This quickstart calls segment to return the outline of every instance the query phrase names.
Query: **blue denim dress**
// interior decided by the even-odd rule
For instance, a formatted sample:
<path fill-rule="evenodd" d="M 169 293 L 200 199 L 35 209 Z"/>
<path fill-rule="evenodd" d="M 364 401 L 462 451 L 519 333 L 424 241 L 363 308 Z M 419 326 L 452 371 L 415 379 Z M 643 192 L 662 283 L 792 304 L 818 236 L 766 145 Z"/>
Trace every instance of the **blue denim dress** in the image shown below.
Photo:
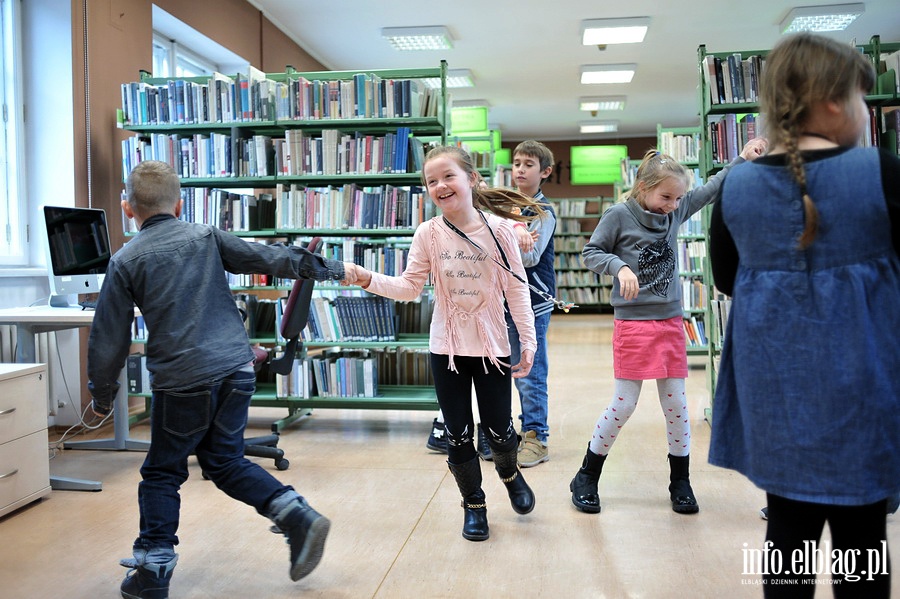
<path fill-rule="evenodd" d="M 900 260 L 891 244 L 891 228 L 882 187 L 878 153 L 875 149 L 855 149 L 806 164 L 809 193 L 819 212 L 818 238 L 804 251 L 796 246 L 804 225 L 801 193 L 785 167 L 748 163 L 735 167 L 725 182 L 721 207 L 724 221 L 734 240 L 740 257 L 715 394 L 709 462 L 741 472 L 764 491 L 795 500 L 838 505 L 866 505 L 900 492 Z"/>

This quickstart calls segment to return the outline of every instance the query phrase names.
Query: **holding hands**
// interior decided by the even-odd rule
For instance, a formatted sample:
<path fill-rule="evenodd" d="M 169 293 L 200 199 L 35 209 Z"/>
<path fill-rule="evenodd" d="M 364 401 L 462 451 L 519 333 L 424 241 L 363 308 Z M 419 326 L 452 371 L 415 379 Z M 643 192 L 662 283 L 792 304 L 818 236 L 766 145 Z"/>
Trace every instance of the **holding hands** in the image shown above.
<path fill-rule="evenodd" d="M 345 272 L 344 277 L 341 281 L 341 285 L 358 285 L 362 287 L 367 287 L 371 281 L 371 273 L 364 268 L 351 262 L 344 262 L 344 268 Z"/>
<path fill-rule="evenodd" d="M 740 156 L 746 160 L 749 161 L 755 160 L 756 158 L 765 154 L 768 148 L 768 142 L 766 138 L 758 137 L 747 142 L 740 152 Z"/>

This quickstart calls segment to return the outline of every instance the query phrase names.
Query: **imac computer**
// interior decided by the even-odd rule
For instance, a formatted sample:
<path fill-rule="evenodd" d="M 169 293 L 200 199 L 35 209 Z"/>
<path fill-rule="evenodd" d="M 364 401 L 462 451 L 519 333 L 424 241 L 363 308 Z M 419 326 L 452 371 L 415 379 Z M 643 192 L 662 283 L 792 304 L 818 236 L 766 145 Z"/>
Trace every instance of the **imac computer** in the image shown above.
<path fill-rule="evenodd" d="M 43 206 L 46 228 L 50 289 L 51 293 L 49 304 L 55 307 L 69 307 L 69 295 L 99 293 L 111 255 L 105 210 L 90 208 Z"/>

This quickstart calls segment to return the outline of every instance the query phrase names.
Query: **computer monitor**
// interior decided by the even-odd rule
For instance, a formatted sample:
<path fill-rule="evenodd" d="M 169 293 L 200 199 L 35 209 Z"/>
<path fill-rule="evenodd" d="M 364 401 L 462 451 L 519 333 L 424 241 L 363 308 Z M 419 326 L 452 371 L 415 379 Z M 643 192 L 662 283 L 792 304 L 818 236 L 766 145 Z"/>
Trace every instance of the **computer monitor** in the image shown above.
<path fill-rule="evenodd" d="M 68 295 L 99 293 L 111 255 L 105 211 L 101 209 L 70 207 L 44 206 L 44 213 L 47 237 L 47 247 L 51 293 L 49 304 L 56 307 L 68 307 Z"/>

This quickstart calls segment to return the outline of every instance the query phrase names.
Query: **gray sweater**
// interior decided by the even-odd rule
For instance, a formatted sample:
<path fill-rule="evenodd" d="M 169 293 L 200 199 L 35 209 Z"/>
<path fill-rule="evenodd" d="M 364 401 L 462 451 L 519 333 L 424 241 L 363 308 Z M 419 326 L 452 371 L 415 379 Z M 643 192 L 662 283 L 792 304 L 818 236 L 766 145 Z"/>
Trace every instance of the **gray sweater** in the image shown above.
<path fill-rule="evenodd" d="M 582 257 L 585 266 L 596 273 L 612 275 L 613 279 L 611 303 L 614 308 L 615 318 L 626 320 L 662 320 L 682 315 L 682 289 L 677 277 L 677 235 L 681 224 L 703 207 L 716 201 L 720 197 L 721 189 L 728 169 L 745 160 L 738 158 L 702 186 L 687 192 L 676 210 L 666 215 L 648 212 L 633 198 L 613 206 L 605 212 L 583 250 Z M 639 294 L 635 300 L 625 301 L 622 297 L 617 273 L 626 264 L 637 275 L 640 287 Z"/>

